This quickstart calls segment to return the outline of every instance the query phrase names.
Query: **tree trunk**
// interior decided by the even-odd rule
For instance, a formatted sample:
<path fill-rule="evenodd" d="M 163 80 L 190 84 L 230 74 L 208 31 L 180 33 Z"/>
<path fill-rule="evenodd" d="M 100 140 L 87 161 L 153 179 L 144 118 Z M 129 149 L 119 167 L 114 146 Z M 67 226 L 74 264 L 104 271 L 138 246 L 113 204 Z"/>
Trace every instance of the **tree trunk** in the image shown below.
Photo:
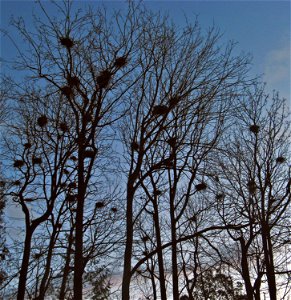
<path fill-rule="evenodd" d="M 157 254 L 158 256 L 159 276 L 160 288 L 161 300 L 167 300 L 166 288 L 165 279 L 164 265 L 162 247 L 161 236 L 159 220 L 159 214 L 158 207 L 156 199 L 155 198 L 153 202 L 154 210 L 154 222 L 155 226 L 156 236 L 157 247 L 159 250 Z"/>
<path fill-rule="evenodd" d="M 86 190 L 84 176 L 84 159 L 83 155 L 84 151 L 84 136 L 82 139 L 82 134 L 80 134 L 80 140 L 78 158 L 78 197 L 76 215 L 76 223 L 75 246 L 74 269 L 74 299 L 82 300 L 83 280 L 84 267 L 83 248 L 83 225 L 85 194 Z"/>
<path fill-rule="evenodd" d="M 27 280 L 27 276 L 29 264 L 31 248 L 31 244 L 32 236 L 34 230 L 30 227 L 28 227 L 26 233 L 25 239 L 24 246 L 22 261 L 18 285 L 18 289 L 17 300 L 24 300 L 25 296 L 26 284 Z"/>
<path fill-rule="evenodd" d="M 71 252 L 73 240 L 73 234 L 74 230 L 72 226 L 70 230 L 69 242 L 66 255 L 66 259 L 64 268 L 63 272 L 63 276 L 60 291 L 59 296 L 59 300 L 63 300 L 65 299 L 66 287 L 68 277 L 70 269 L 70 262 Z"/>
<path fill-rule="evenodd" d="M 268 285 L 270 300 L 275 300 L 277 299 L 275 271 L 274 268 L 273 253 L 272 240 L 271 242 L 270 231 L 269 227 L 263 220 L 262 229 L 262 240 L 263 246 L 264 256 L 266 267 L 266 273 Z"/>
<path fill-rule="evenodd" d="M 40 300 L 44 299 L 45 295 L 48 285 L 48 279 L 50 271 L 52 256 L 55 243 L 54 244 L 56 233 L 56 231 L 54 230 L 51 237 L 50 242 L 49 248 L 47 256 L 46 266 L 45 267 L 45 271 L 40 285 L 39 294 L 36 300 Z"/>
<path fill-rule="evenodd" d="M 172 253 L 171 252 L 172 261 L 172 278 L 173 292 L 172 290 L 173 296 L 173 300 L 179 300 L 179 294 L 178 275 L 177 256 L 177 249 L 176 230 L 176 224 L 174 208 L 174 200 L 170 198 L 170 205 L 171 225 L 171 229 L 172 249 L 171 247 Z"/>
<path fill-rule="evenodd" d="M 242 275 L 244 282 L 248 300 L 252 300 L 253 298 L 253 288 L 251 283 L 249 269 L 247 257 L 247 249 L 244 242 L 243 238 L 240 239 L 241 249 L 241 259 Z"/>
<path fill-rule="evenodd" d="M 130 298 L 130 292 L 131 270 L 131 260 L 132 256 L 133 234 L 133 203 L 134 191 L 133 184 L 129 182 L 128 184 L 127 193 L 127 198 L 126 221 L 126 244 L 124 258 L 124 267 L 122 283 L 122 300 L 129 300 Z"/>

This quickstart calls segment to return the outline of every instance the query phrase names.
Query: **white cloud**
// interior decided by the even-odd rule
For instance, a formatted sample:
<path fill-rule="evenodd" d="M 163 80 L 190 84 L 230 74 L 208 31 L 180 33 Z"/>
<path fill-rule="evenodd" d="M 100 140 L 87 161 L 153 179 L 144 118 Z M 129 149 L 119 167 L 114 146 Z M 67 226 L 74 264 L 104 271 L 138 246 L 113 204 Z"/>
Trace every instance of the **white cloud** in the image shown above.
<path fill-rule="evenodd" d="M 265 79 L 268 84 L 272 85 L 276 85 L 285 81 L 288 81 L 290 84 L 290 45 L 288 45 L 284 47 L 279 49 L 275 49 L 269 52 L 266 57 L 265 62 Z"/>

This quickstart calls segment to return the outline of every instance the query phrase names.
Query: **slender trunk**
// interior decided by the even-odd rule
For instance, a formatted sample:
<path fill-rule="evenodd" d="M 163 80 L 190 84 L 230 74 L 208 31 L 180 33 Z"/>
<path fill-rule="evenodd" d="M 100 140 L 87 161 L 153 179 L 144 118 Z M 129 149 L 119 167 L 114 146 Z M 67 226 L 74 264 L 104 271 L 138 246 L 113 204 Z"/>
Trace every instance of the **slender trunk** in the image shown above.
<path fill-rule="evenodd" d="M 30 227 L 28 227 L 26 233 L 25 239 L 24 246 L 22 261 L 18 285 L 18 289 L 17 300 L 24 300 L 25 296 L 26 285 L 27 277 L 28 270 L 30 257 L 31 249 L 31 245 L 32 235 L 34 230 Z"/>
<path fill-rule="evenodd" d="M 272 240 L 271 242 L 270 231 L 268 225 L 263 222 L 262 227 L 262 240 L 263 246 L 264 256 L 266 267 L 266 273 L 268 285 L 270 300 L 275 300 L 277 299 L 275 271 L 274 268 L 273 253 Z"/>
<path fill-rule="evenodd" d="M 39 290 L 39 294 L 37 298 L 35 299 L 39 300 L 44 299 L 45 295 L 48 285 L 48 280 L 50 272 L 51 263 L 53 251 L 55 243 L 54 240 L 55 242 L 56 231 L 54 230 L 51 237 L 47 257 L 46 263 L 45 270 L 43 277 L 41 281 L 40 289 Z"/>
<path fill-rule="evenodd" d="M 72 226 L 70 232 L 70 233 L 68 246 L 66 256 L 65 265 L 63 270 L 63 274 L 61 286 L 59 296 L 59 300 L 64 300 L 65 298 L 66 290 L 66 286 L 69 273 L 70 269 L 70 263 L 71 253 L 73 241 L 73 232 L 74 230 Z"/>
<path fill-rule="evenodd" d="M 148 270 L 150 274 L 150 276 L 152 287 L 152 292 L 153 300 L 157 300 L 157 290 L 155 278 L 155 271 L 152 257 L 150 260 L 151 262 L 151 266 L 149 263 L 147 264 Z"/>
<path fill-rule="evenodd" d="M 253 288 L 251 283 L 249 269 L 247 257 L 247 249 L 245 245 L 245 243 L 243 239 L 240 240 L 241 248 L 241 259 L 242 275 L 244 282 L 248 300 L 252 300 L 253 298 Z"/>
<path fill-rule="evenodd" d="M 82 300 L 83 282 L 84 265 L 83 250 L 83 225 L 85 194 L 86 189 L 85 185 L 84 176 L 84 145 L 84 136 L 80 133 L 80 140 L 78 158 L 78 197 L 76 215 L 76 223 L 75 246 L 74 269 L 74 299 Z"/>
<path fill-rule="evenodd" d="M 175 211 L 174 204 L 174 200 L 170 198 L 170 205 L 171 225 L 171 234 L 172 246 L 171 251 L 172 251 L 171 255 L 172 261 L 172 278 L 173 292 L 172 290 L 173 296 L 173 300 L 179 300 L 179 293 L 178 276 L 177 257 L 177 248 L 176 229 Z"/>
<path fill-rule="evenodd" d="M 122 283 L 122 300 L 129 300 L 130 298 L 130 292 L 131 270 L 131 260 L 132 256 L 133 234 L 133 203 L 134 191 L 133 184 L 129 183 L 128 185 L 127 192 L 127 198 L 126 221 L 126 244 L 124 256 L 124 267 Z"/>
<path fill-rule="evenodd" d="M 167 300 L 166 287 L 165 278 L 164 265 L 162 248 L 161 235 L 159 220 L 159 214 L 158 207 L 156 199 L 155 198 L 153 202 L 154 208 L 154 222 L 155 226 L 156 236 L 157 247 L 159 250 L 157 253 L 158 257 L 159 275 L 160 290 L 161 300 Z"/>

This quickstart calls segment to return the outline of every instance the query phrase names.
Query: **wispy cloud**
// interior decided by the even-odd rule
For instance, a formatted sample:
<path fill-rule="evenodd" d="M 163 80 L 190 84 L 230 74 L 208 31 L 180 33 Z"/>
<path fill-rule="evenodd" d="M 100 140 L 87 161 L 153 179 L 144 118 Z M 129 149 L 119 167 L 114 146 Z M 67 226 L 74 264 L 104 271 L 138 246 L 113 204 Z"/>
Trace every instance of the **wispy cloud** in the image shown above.
<path fill-rule="evenodd" d="M 286 45 L 286 46 L 281 48 L 275 49 L 269 52 L 266 57 L 265 64 L 265 79 L 268 84 L 273 85 L 277 85 L 278 83 L 282 83 L 282 81 L 288 81 L 290 84 L 290 45 Z"/>

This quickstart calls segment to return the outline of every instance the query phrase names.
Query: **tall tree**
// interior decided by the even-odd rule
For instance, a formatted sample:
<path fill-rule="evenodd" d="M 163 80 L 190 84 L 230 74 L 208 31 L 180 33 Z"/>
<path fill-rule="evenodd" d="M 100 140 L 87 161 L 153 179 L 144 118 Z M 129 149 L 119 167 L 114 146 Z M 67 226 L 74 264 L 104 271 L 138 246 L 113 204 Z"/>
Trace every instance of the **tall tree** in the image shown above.
<path fill-rule="evenodd" d="M 230 127 L 231 131 L 225 141 L 225 149 L 216 165 L 220 180 L 217 184 L 220 197 L 218 205 L 220 215 L 224 223 L 238 224 L 244 222 L 249 222 L 249 226 L 242 230 L 237 231 L 229 230 L 229 237 L 239 245 L 239 256 L 241 260 L 241 273 L 245 283 L 248 299 L 260 299 L 260 288 L 262 277 L 266 277 L 270 299 L 277 300 L 277 281 L 281 274 L 288 274 L 288 262 L 281 259 L 279 254 L 288 244 L 288 229 L 290 217 L 290 203 L 291 199 L 290 188 L 291 181 L 290 172 L 287 161 L 290 154 L 290 128 L 288 107 L 285 99 L 281 99 L 276 92 L 271 96 L 265 93 L 263 86 L 257 85 L 251 90 L 247 90 L 242 98 L 240 108 L 236 116 L 236 122 Z M 250 269 L 253 262 L 257 273 L 256 279 L 253 283 Z"/>
<path fill-rule="evenodd" d="M 216 146 L 220 138 L 230 105 L 235 103 L 236 92 L 243 84 L 248 60 L 244 57 L 232 57 L 232 44 L 223 50 L 218 47 L 219 34 L 212 28 L 205 37 L 201 34 L 198 24 L 190 25 L 179 32 L 164 19 L 158 19 L 151 17 L 151 26 L 157 28 L 153 31 L 144 31 L 147 44 L 140 47 L 144 58 L 141 65 L 141 78 L 132 92 L 132 97 L 135 102 L 121 129 L 121 133 L 127 152 L 126 159 L 128 163 L 127 180 L 126 241 L 122 293 L 123 300 L 130 298 L 130 284 L 132 273 L 132 257 L 134 250 L 134 241 L 137 233 L 135 226 L 140 215 L 150 210 L 154 224 L 156 239 L 156 244 L 159 266 L 159 276 L 161 299 L 167 299 L 164 280 L 162 244 L 166 241 L 161 240 L 159 212 L 164 217 L 163 210 L 169 214 L 171 248 L 173 299 L 178 299 L 179 295 L 178 246 L 177 241 L 179 237 L 178 228 L 186 207 L 194 193 L 204 190 L 207 186 L 204 180 L 203 169 L 204 161 L 212 148 Z M 195 182 L 198 186 L 195 192 Z M 144 193 L 146 197 L 139 197 Z"/>

